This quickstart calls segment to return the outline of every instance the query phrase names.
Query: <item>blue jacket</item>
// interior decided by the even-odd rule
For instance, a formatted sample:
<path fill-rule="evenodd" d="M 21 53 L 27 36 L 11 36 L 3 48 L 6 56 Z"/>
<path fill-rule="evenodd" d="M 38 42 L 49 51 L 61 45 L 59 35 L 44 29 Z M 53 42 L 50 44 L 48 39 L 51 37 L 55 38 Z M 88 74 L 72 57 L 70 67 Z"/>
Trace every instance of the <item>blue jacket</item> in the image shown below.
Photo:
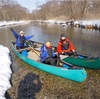
<path fill-rule="evenodd" d="M 41 48 L 40 55 L 40 59 L 42 63 L 46 58 L 49 58 L 48 51 L 46 48 L 47 47 L 43 44 Z M 55 54 L 53 50 L 52 51 L 52 58 L 55 57 Z"/>
<path fill-rule="evenodd" d="M 20 36 L 21 35 L 17 34 L 13 29 L 11 30 L 16 39 L 16 46 L 24 46 L 24 44 L 20 44 Z M 27 40 L 33 37 L 33 35 L 29 35 L 31 36 L 24 36 L 24 40 Z"/>

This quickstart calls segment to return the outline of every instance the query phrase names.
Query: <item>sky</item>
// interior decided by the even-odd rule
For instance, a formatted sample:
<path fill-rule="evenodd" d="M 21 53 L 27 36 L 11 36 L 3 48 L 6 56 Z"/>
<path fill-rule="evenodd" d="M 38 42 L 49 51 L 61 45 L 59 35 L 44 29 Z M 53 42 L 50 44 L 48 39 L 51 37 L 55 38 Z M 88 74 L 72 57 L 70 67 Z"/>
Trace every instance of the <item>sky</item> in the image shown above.
<path fill-rule="evenodd" d="M 27 7 L 25 8 L 29 9 L 30 12 L 32 12 L 32 10 L 38 8 L 36 7 L 43 4 L 47 1 L 49 0 L 16 0 L 18 3 L 24 7 Z"/>

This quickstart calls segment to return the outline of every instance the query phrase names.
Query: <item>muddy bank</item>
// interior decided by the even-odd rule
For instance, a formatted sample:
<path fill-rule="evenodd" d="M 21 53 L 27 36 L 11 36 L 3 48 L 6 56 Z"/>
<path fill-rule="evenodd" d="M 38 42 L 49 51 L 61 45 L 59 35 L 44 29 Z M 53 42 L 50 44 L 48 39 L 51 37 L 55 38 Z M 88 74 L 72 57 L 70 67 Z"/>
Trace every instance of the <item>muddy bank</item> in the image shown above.
<path fill-rule="evenodd" d="M 95 70 L 95 71 L 87 69 L 86 68 L 87 74 L 87 78 L 83 83 L 79 83 L 67 80 L 50 74 L 44 72 L 32 67 L 28 65 L 23 62 L 12 53 L 13 55 L 13 60 L 14 62 L 12 66 L 13 68 L 13 72 L 11 82 L 12 80 L 12 87 L 9 89 L 7 94 L 9 95 L 11 99 L 100 99 L 100 70 Z M 21 65 L 18 65 L 19 64 Z"/>

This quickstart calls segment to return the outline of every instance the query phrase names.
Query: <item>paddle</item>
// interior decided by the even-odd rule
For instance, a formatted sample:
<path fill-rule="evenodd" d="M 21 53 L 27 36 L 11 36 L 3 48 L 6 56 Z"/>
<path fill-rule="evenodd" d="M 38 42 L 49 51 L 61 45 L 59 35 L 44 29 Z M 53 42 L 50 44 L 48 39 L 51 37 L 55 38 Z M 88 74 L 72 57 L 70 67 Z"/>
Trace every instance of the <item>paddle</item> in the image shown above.
<path fill-rule="evenodd" d="M 24 50 L 30 50 L 30 48 L 23 48 L 25 49 L 20 49 L 16 51 L 21 52 Z"/>
<path fill-rule="evenodd" d="M 37 56 L 40 57 L 40 56 L 35 50 L 32 46 L 33 43 L 29 41 L 25 41 L 26 45 L 32 49 L 32 51 L 34 51 Z"/>
<path fill-rule="evenodd" d="M 34 48 L 29 45 L 29 46 L 32 50 L 33 51 L 34 51 L 37 56 L 40 57 L 40 55 L 38 55 L 38 54 L 35 50 Z"/>

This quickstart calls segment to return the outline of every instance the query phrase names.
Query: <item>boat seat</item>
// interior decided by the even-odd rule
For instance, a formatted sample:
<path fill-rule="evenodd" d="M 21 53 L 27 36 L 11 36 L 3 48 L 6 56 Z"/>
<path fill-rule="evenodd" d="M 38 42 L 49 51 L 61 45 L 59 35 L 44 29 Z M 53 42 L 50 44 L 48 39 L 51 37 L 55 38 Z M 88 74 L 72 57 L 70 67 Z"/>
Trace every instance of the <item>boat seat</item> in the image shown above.
<path fill-rule="evenodd" d="M 41 59 L 39 58 L 41 57 L 37 56 L 37 54 L 33 51 L 32 50 L 28 52 L 28 58 L 29 58 L 36 61 L 39 60 Z"/>
<path fill-rule="evenodd" d="M 37 47 L 39 48 L 34 48 L 35 50 L 40 51 L 41 49 L 41 47 Z"/>
<path fill-rule="evenodd" d="M 27 48 L 16 50 L 19 52 L 24 51 L 22 50 L 30 51 L 31 49 L 31 47 L 27 47 Z"/>
<path fill-rule="evenodd" d="M 27 47 L 22 49 L 17 50 L 15 41 L 14 44 L 14 46 L 18 52 L 20 52 L 24 50 L 29 51 L 31 50 L 31 47 Z"/>

